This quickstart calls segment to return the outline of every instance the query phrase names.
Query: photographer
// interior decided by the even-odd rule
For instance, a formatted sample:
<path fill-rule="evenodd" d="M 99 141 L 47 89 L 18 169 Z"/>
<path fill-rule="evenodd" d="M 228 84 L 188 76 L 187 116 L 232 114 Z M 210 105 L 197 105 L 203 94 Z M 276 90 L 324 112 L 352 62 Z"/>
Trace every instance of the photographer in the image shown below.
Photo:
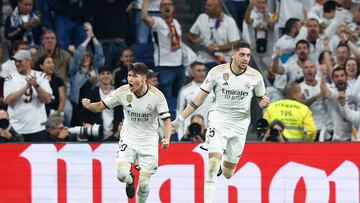
<path fill-rule="evenodd" d="M 191 117 L 191 122 L 187 129 L 185 134 L 184 135 L 181 139 L 182 142 L 189 142 L 200 143 L 204 142 L 205 138 L 205 128 L 204 119 L 201 115 L 197 114 L 196 114 Z"/>
<path fill-rule="evenodd" d="M 0 110 L 0 142 L 21 142 L 23 141 L 23 137 L 14 130 L 10 125 L 9 120 L 9 116 L 6 110 Z"/>
<path fill-rule="evenodd" d="M 69 129 L 64 126 L 62 118 L 59 115 L 55 114 L 51 114 L 45 124 L 49 136 L 52 141 L 77 141 L 77 137 L 69 132 Z"/>
<path fill-rule="evenodd" d="M 263 142 L 287 142 L 286 138 L 283 136 L 283 132 L 285 128 L 284 123 L 279 120 L 275 120 L 270 124 L 269 128 L 266 131 L 262 139 Z"/>

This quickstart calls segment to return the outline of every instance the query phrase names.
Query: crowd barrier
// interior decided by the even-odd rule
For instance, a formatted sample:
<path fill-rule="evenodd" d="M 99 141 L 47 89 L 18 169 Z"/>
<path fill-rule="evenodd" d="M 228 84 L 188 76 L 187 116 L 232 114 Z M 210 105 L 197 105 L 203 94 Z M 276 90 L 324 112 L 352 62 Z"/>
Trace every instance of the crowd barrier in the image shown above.
<path fill-rule="evenodd" d="M 351 202 L 358 203 L 360 199 L 359 188 L 360 143 L 300 143 L 296 144 L 248 143 L 235 173 L 231 179 L 219 178 L 217 182 L 217 189 L 214 202 L 225 203 L 229 202 L 274 203 L 284 202 L 333 203 Z M 72 144 L 0 144 L 0 203 L 54 202 L 65 203 L 106 203 L 110 202 L 135 203 L 135 200 L 127 200 L 125 192 L 125 186 L 116 179 L 114 162 L 118 144 L 113 143 L 97 144 Z M 161 203 L 202 203 L 204 190 L 203 184 L 207 163 L 207 152 L 202 150 L 197 144 L 187 144 L 178 143 L 170 145 L 169 149 L 159 151 L 159 167 L 157 173 L 152 177 L 148 202 Z"/>

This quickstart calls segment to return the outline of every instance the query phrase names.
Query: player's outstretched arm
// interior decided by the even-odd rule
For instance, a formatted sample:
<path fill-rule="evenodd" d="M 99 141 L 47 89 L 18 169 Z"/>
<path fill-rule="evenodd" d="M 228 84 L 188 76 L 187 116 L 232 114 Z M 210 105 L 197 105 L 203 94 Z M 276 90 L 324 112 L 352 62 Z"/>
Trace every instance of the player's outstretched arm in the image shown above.
<path fill-rule="evenodd" d="M 170 142 L 171 130 L 172 130 L 171 126 L 171 122 L 170 118 L 165 118 L 167 119 L 163 119 L 164 131 L 164 137 L 161 142 L 162 142 L 162 148 L 165 149 L 169 147 Z"/>
<path fill-rule="evenodd" d="M 171 124 L 173 129 L 173 134 L 177 130 L 187 117 L 192 114 L 195 110 L 203 104 L 205 100 L 208 95 L 208 93 L 202 90 L 194 96 L 192 100 L 186 107 L 177 117 Z"/>
<path fill-rule="evenodd" d="M 82 100 L 82 104 L 84 107 L 85 108 L 91 111 L 96 113 L 99 112 L 100 112 L 106 109 L 106 107 L 102 101 L 93 103 L 91 103 L 90 99 L 84 98 Z"/>

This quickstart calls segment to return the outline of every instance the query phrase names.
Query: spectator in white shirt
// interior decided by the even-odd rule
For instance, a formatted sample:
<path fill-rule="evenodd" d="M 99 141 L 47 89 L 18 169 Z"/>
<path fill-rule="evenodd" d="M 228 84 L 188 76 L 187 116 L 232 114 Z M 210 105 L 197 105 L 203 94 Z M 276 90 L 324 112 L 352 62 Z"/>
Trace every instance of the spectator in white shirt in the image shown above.
<path fill-rule="evenodd" d="M 160 6 L 160 12 L 162 13 L 162 17 L 150 16 L 148 13 L 148 0 L 144 0 L 142 7 L 142 19 L 153 29 L 154 55 L 155 71 L 159 73 L 159 88 L 168 100 L 178 96 L 178 92 L 185 82 L 185 69 L 182 63 L 181 35 L 182 35 L 181 27 L 179 23 L 173 16 L 175 9 L 172 0 L 162 0 Z"/>
<path fill-rule="evenodd" d="M 24 136 L 24 141 L 35 142 L 45 142 L 49 141 L 45 128 L 44 123 L 47 119 L 45 107 L 45 103 L 51 103 L 52 91 L 50 85 L 45 73 L 37 71 L 31 69 L 31 55 L 29 51 L 25 50 L 19 50 L 13 57 L 17 68 L 17 72 L 14 72 L 5 78 L 4 93 L 5 103 L 8 104 L 8 111 L 10 118 L 10 123 L 14 128 L 16 132 Z"/>
<path fill-rule="evenodd" d="M 186 85 L 182 88 L 181 89 L 179 93 L 177 105 L 177 109 L 176 111 L 178 116 L 181 113 L 192 100 L 193 96 L 199 91 L 200 91 L 200 85 L 202 84 L 205 79 L 206 73 L 206 68 L 204 64 L 200 62 L 195 62 L 191 64 L 191 76 L 193 80 Z M 214 99 L 213 94 L 210 94 L 210 95 L 205 101 L 203 105 L 201 106 L 194 112 L 191 115 L 199 114 L 203 117 L 205 122 L 206 127 L 208 112 L 214 101 Z M 178 140 L 180 140 L 183 136 L 185 132 L 188 125 L 190 125 L 190 115 L 179 128 L 177 132 L 178 136 Z"/>
<path fill-rule="evenodd" d="M 199 61 L 205 63 L 208 70 L 217 65 L 223 63 L 230 62 L 230 52 L 232 44 L 236 41 L 240 39 L 239 31 L 236 24 L 235 20 L 230 16 L 226 15 L 222 10 L 222 5 L 220 0 L 207 0 L 205 7 L 205 13 L 199 15 L 196 21 L 192 26 L 189 33 L 186 35 L 186 39 L 191 43 L 199 46 L 198 57 L 199 55 Z"/>

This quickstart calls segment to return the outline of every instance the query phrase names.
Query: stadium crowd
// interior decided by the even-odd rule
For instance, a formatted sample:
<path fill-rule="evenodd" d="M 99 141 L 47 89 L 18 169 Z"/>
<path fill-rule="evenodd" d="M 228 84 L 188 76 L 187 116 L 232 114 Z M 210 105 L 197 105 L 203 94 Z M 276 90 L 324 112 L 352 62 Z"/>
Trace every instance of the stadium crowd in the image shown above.
<path fill-rule="evenodd" d="M 150 69 L 148 73 L 148 83 L 158 87 L 165 95 L 173 118 L 183 110 L 204 81 L 207 72 L 214 66 L 231 61 L 231 45 L 239 39 L 252 44 L 252 64 L 262 73 L 267 85 L 267 94 L 271 99 L 271 103 L 260 122 L 252 123 L 260 128 L 259 141 L 293 142 L 300 141 L 360 141 L 360 132 L 357 106 L 360 105 L 360 81 L 359 77 L 360 49 L 360 0 L 288 0 L 284 1 L 270 0 L 203 0 L 203 11 L 193 23 L 188 33 L 183 33 L 182 26 L 174 16 L 176 9 L 173 0 L 8 0 L 13 10 L 3 20 L 4 37 L 1 41 L 0 54 L 2 61 L 0 74 L 1 78 L 0 105 L 0 142 L 26 141 L 30 142 L 71 141 L 82 140 L 73 134 L 85 134 L 80 129 L 88 130 L 99 123 L 103 141 L 119 140 L 123 117 L 122 107 L 97 113 L 90 112 L 81 105 L 82 98 L 91 98 L 92 102 L 104 99 L 119 87 L 127 83 L 127 67 L 136 61 L 145 62 Z M 186 120 L 172 140 L 177 141 L 204 142 L 206 133 L 207 115 L 214 101 L 214 96 L 210 93 L 203 105 Z M 89 141 L 98 139 L 86 137 Z M 86 133 L 93 136 L 97 133 Z"/>

